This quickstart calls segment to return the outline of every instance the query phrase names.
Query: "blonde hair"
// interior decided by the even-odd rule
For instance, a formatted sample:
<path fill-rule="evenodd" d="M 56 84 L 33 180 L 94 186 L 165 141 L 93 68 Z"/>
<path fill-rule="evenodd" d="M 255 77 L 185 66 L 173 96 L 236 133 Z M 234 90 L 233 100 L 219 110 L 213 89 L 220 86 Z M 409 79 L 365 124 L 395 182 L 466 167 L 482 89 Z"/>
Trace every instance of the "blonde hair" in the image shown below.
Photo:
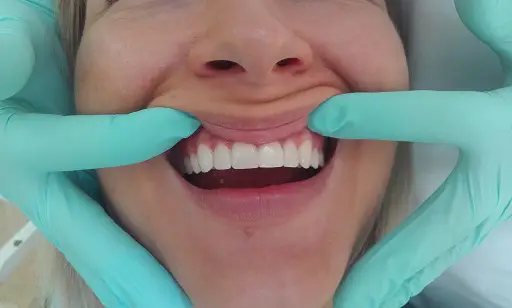
<path fill-rule="evenodd" d="M 356 261 L 379 239 L 394 228 L 409 213 L 408 204 L 410 161 L 409 145 L 403 143 L 398 146 L 396 158 L 386 195 L 378 212 L 366 229 L 362 231 L 352 254 L 350 265 Z M 67 261 L 65 257 L 55 248 L 48 243 L 46 249 L 46 271 L 43 275 L 44 296 L 47 302 L 47 307 L 70 308 L 99 308 L 103 306 L 94 294 L 87 286 L 81 277 Z M 62 45 L 68 57 L 70 67 L 73 71 L 77 50 L 82 36 L 85 19 L 86 0 L 57 0 L 58 6 Z"/>

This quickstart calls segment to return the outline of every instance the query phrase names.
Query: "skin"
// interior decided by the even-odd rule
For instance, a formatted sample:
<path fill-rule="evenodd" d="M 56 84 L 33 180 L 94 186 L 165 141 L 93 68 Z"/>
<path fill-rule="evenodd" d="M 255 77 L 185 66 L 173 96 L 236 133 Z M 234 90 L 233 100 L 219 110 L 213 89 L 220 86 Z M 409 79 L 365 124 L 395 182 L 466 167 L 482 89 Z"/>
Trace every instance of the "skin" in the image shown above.
<path fill-rule="evenodd" d="M 124 113 L 159 106 L 171 107 L 197 115 L 202 113 L 263 119 L 277 112 L 285 112 L 300 107 L 314 108 L 329 96 L 347 92 L 404 90 L 408 88 L 408 73 L 402 45 L 382 1 L 352 0 L 308 1 L 246 0 L 122 0 L 108 9 L 102 0 L 88 0 L 86 27 L 77 58 L 76 79 L 76 99 L 78 110 L 83 114 Z M 333 295 L 343 276 L 357 237 L 377 211 L 387 185 L 395 154 L 395 144 L 391 142 L 344 140 L 333 160 L 334 168 L 325 190 L 315 198 L 315 204 L 292 220 L 280 225 L 249 229 L 223 221 L 202 211 L 180 190 L 175 173 L 162 155 L 137 165 L 99 170 L 100 179 L 115 219 L 156 257 L 173 275 L 198 308 L 254 307 L 331 307 Z M 230 60 L 239 64 L 232 71 L 211 70 L 206 63 L 213 60 Z M 299 59 L 289 65 L 276 69 L 276 63 L 285 58 Z M 277 100 L 282 97 L 303 92 L 315 95 L 299 95 L 293 100 Z"/>

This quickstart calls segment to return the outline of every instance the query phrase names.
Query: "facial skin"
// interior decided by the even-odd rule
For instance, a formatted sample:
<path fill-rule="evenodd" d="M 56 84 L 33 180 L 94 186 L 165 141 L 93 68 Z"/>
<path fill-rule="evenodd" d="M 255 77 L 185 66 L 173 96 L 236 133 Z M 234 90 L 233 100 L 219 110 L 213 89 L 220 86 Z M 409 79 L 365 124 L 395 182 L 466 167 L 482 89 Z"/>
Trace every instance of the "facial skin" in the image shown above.
<path fill-rule="evenodd" d="M 312 110 L 330 96 L 342 93 L 403 90 L 408 88 L 408 74 L 402 45 L 382 1 L 354 0 L 303 1 L 277 0 L 122 0 L 107 9 L 103 0 L 88 0 L 86 28 L 77 58 L 76 81 L 76 101 L 79 112 L 87 114 L 125 113 L 158 106 L 170 107 L 197 115 L 207 114 L 263 120 L 276 113 L 286 113 L 303 106 Z M 99 170 L 99 176 L 116 220 L 155 256 L 173 275 L 191 299 L 195 307 L 204 308 L 300 307 L 309 308 L 332 307 L 332 297 L 344 273 L 356 238 L 378 209 L 387 185 L 395 154 L 395 144 L 391 142 L 346 140 L 340 142 L 326 188 L 314 198 L 315 203 L 289 222 L 272 226 L 247 227 L 228 223 L 200 210 L 180 188 L 176 174 L 163 155 L 136 165 Z M 215 60 L 229 60 L 238 63 L 232 70 L 213 69 L 208 63 Z M 295 60 L 281 67 L 276 63 L 289 57 Z M 278 99 L 295 94 L 296 98 L 289 100 Z"/>

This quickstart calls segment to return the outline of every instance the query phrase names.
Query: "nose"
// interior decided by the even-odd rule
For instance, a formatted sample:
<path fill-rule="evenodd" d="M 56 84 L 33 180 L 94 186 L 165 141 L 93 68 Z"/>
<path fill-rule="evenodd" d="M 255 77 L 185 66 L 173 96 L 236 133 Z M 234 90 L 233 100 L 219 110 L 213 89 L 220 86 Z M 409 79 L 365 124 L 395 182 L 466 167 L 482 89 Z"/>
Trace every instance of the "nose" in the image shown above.
<path fill-rule="evenodd" d="M 312 50 L 308 44 L 281 23 L 256 1 L 228 1 L 232 5 L 228 8 L 223 10 L 222 19 L 214 18 L 204 35 L 196 42 L 189 55 L 189 62 L 195 75 L 201 77 L 224 77 L 230 79 L 253 84 L 265 84 L 276 81 L 275 77 L 295 75 L 303 73 L 311 66 L 312 58 Z"/>

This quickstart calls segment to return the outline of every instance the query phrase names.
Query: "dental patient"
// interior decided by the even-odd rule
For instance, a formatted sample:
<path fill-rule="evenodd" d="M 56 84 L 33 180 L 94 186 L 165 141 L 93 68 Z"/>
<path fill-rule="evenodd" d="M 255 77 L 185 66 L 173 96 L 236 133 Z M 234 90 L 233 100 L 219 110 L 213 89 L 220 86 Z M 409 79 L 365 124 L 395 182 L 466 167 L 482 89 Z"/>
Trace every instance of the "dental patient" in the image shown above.
<path fill-rule="evenodd" d="M 173 276 L 197 308 L 331 308 L 334 294 L 352 264 L 404 215 L 406 157 L 400 154 L 401 145 L 386 141 L 332 140 L 320 136 L 307 129 L 307 115 L 327 99 L 341 93 L 408 90 L 408 72 L 402 43 L 383 0 L 290 1 L 286 0 L 118 0 L 60 0 L 63 40 L 75 72 L 76 111 L 83 114 L 128 113 L 147 108 L 168 107 L 187 112 L 199 119 L 203 125 L 197 132 L 164 154 L 139 164 L 97 171 L 105 197 L 105 207 L 115 221 L 147 249 Z M 101 307 L 100 302 L 55 251 L 56 257 L 48 285 L 48 299 L 59 307 Z"/>

